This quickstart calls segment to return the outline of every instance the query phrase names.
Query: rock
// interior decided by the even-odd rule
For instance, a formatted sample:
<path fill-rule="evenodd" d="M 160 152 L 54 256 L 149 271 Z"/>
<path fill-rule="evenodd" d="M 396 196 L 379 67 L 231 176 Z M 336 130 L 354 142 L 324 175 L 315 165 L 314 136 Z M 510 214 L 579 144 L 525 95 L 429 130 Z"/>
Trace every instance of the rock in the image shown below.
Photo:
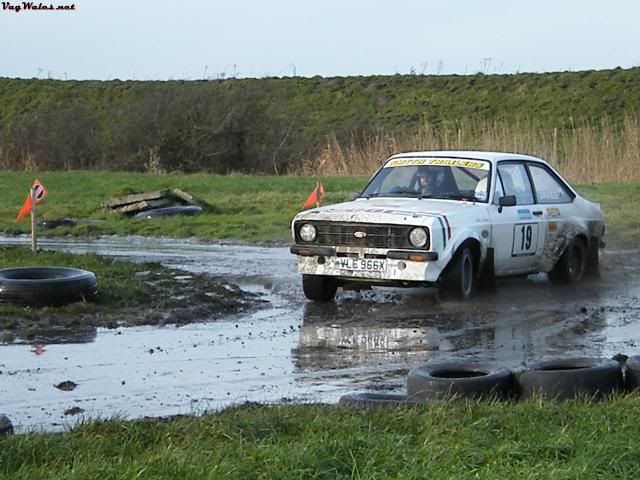
<path fill-rule="evenodd" d="M 67 409 L 64 411 L 64 415 L 68 416 L 71 415 L 78 415 L 84 412 L 84 409 L 80 408 L 81 407 L 74 406 L 74 407 Z"/>
<path fill-rule="evenodd" d="M 75 383 L 71 381 L 68 380 L 55 385 L 55 389 L 56 388 L 63 391 L 71 391 L 75 389 L 78 385 Z"/>

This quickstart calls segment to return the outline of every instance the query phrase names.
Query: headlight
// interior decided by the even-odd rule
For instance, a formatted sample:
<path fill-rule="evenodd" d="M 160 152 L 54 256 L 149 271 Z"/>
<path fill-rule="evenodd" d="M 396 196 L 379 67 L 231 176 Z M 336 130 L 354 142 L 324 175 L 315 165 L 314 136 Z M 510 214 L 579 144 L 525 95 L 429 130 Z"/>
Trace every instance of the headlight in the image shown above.
<path fill-rule="evenodd" d="M 316 229 L 314 225 L 310 224 L 303 224 L 300 228 L 299 235 L 302 240 L 306 242 L 313 242 L 316 238 Z"/>
<path fill-rule="evenodd" d="M 412 229 L 409 233 L 409 241 L 412 246 L 420 248 L 425 247 L 427 243 L 428 239 L 428 235 L 425 229 L 420 227 Z"/>

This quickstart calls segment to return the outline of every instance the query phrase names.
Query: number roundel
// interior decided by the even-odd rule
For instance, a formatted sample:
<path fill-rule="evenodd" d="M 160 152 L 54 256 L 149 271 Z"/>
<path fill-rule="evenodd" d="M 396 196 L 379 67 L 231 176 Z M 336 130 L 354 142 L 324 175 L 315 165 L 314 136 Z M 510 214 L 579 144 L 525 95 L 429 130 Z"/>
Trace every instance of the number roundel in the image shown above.
<path fill-rule="evenodd" d="M 514 226 L 514 230 L 512 254 L 513 257 L 520 256 L 534 255 L 537 249 L 538 239 L 538 231 L 539 225 L 535 223 L 527 223 L 525 224 L 517 224 Z"/>

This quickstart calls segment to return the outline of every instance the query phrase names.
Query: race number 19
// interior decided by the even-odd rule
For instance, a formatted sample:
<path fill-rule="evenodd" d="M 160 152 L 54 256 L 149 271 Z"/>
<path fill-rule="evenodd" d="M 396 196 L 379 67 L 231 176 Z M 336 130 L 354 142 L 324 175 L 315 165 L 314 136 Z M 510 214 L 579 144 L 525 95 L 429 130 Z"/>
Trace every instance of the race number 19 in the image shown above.
<path fill-rule="evenodd" d="M 538 223 L 532 223 L 530 224 L 518 224 L 514 225 L 514 232 L 512 256 L 522 256 L 535 254 L 537 248 L 538 234 Z"/>

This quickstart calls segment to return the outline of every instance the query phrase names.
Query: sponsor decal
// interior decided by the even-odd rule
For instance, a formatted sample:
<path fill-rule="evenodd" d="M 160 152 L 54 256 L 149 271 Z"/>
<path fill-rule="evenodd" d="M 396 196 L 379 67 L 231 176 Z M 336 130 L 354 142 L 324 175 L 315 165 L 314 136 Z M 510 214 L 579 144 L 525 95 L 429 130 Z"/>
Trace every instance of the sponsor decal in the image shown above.
<path fill-rule="evenodd" d="M 556 232 L 557 230 L 557 222 L 549 222 L 548 225 L 548 231 L 551 232 Z"/>
<path fill-rule="evenodd" d="M 529 209 L 518 209 L 518 218 L 522 220 L 531 219 L 532 217 L 531 213 Z"/>
<path fill-rule="evenodd" d="M 480 160 L 450 159 L 448 158 L 398 158 L 385 163 L 384 168 L 410 166 L 421 166 L 425 165 L 432 166 L 441 166 L 469 168 L 484 170 L 488 171 L 490 168 L 489 162 Z"/>
<path fill-rule="evenodd" d="M 546 213 L 547 211 L 547 217 L 560 217 L 560 212 L 559 208 L 554 208 L 556 207 L 552 208 L 547 208 Z"/>

